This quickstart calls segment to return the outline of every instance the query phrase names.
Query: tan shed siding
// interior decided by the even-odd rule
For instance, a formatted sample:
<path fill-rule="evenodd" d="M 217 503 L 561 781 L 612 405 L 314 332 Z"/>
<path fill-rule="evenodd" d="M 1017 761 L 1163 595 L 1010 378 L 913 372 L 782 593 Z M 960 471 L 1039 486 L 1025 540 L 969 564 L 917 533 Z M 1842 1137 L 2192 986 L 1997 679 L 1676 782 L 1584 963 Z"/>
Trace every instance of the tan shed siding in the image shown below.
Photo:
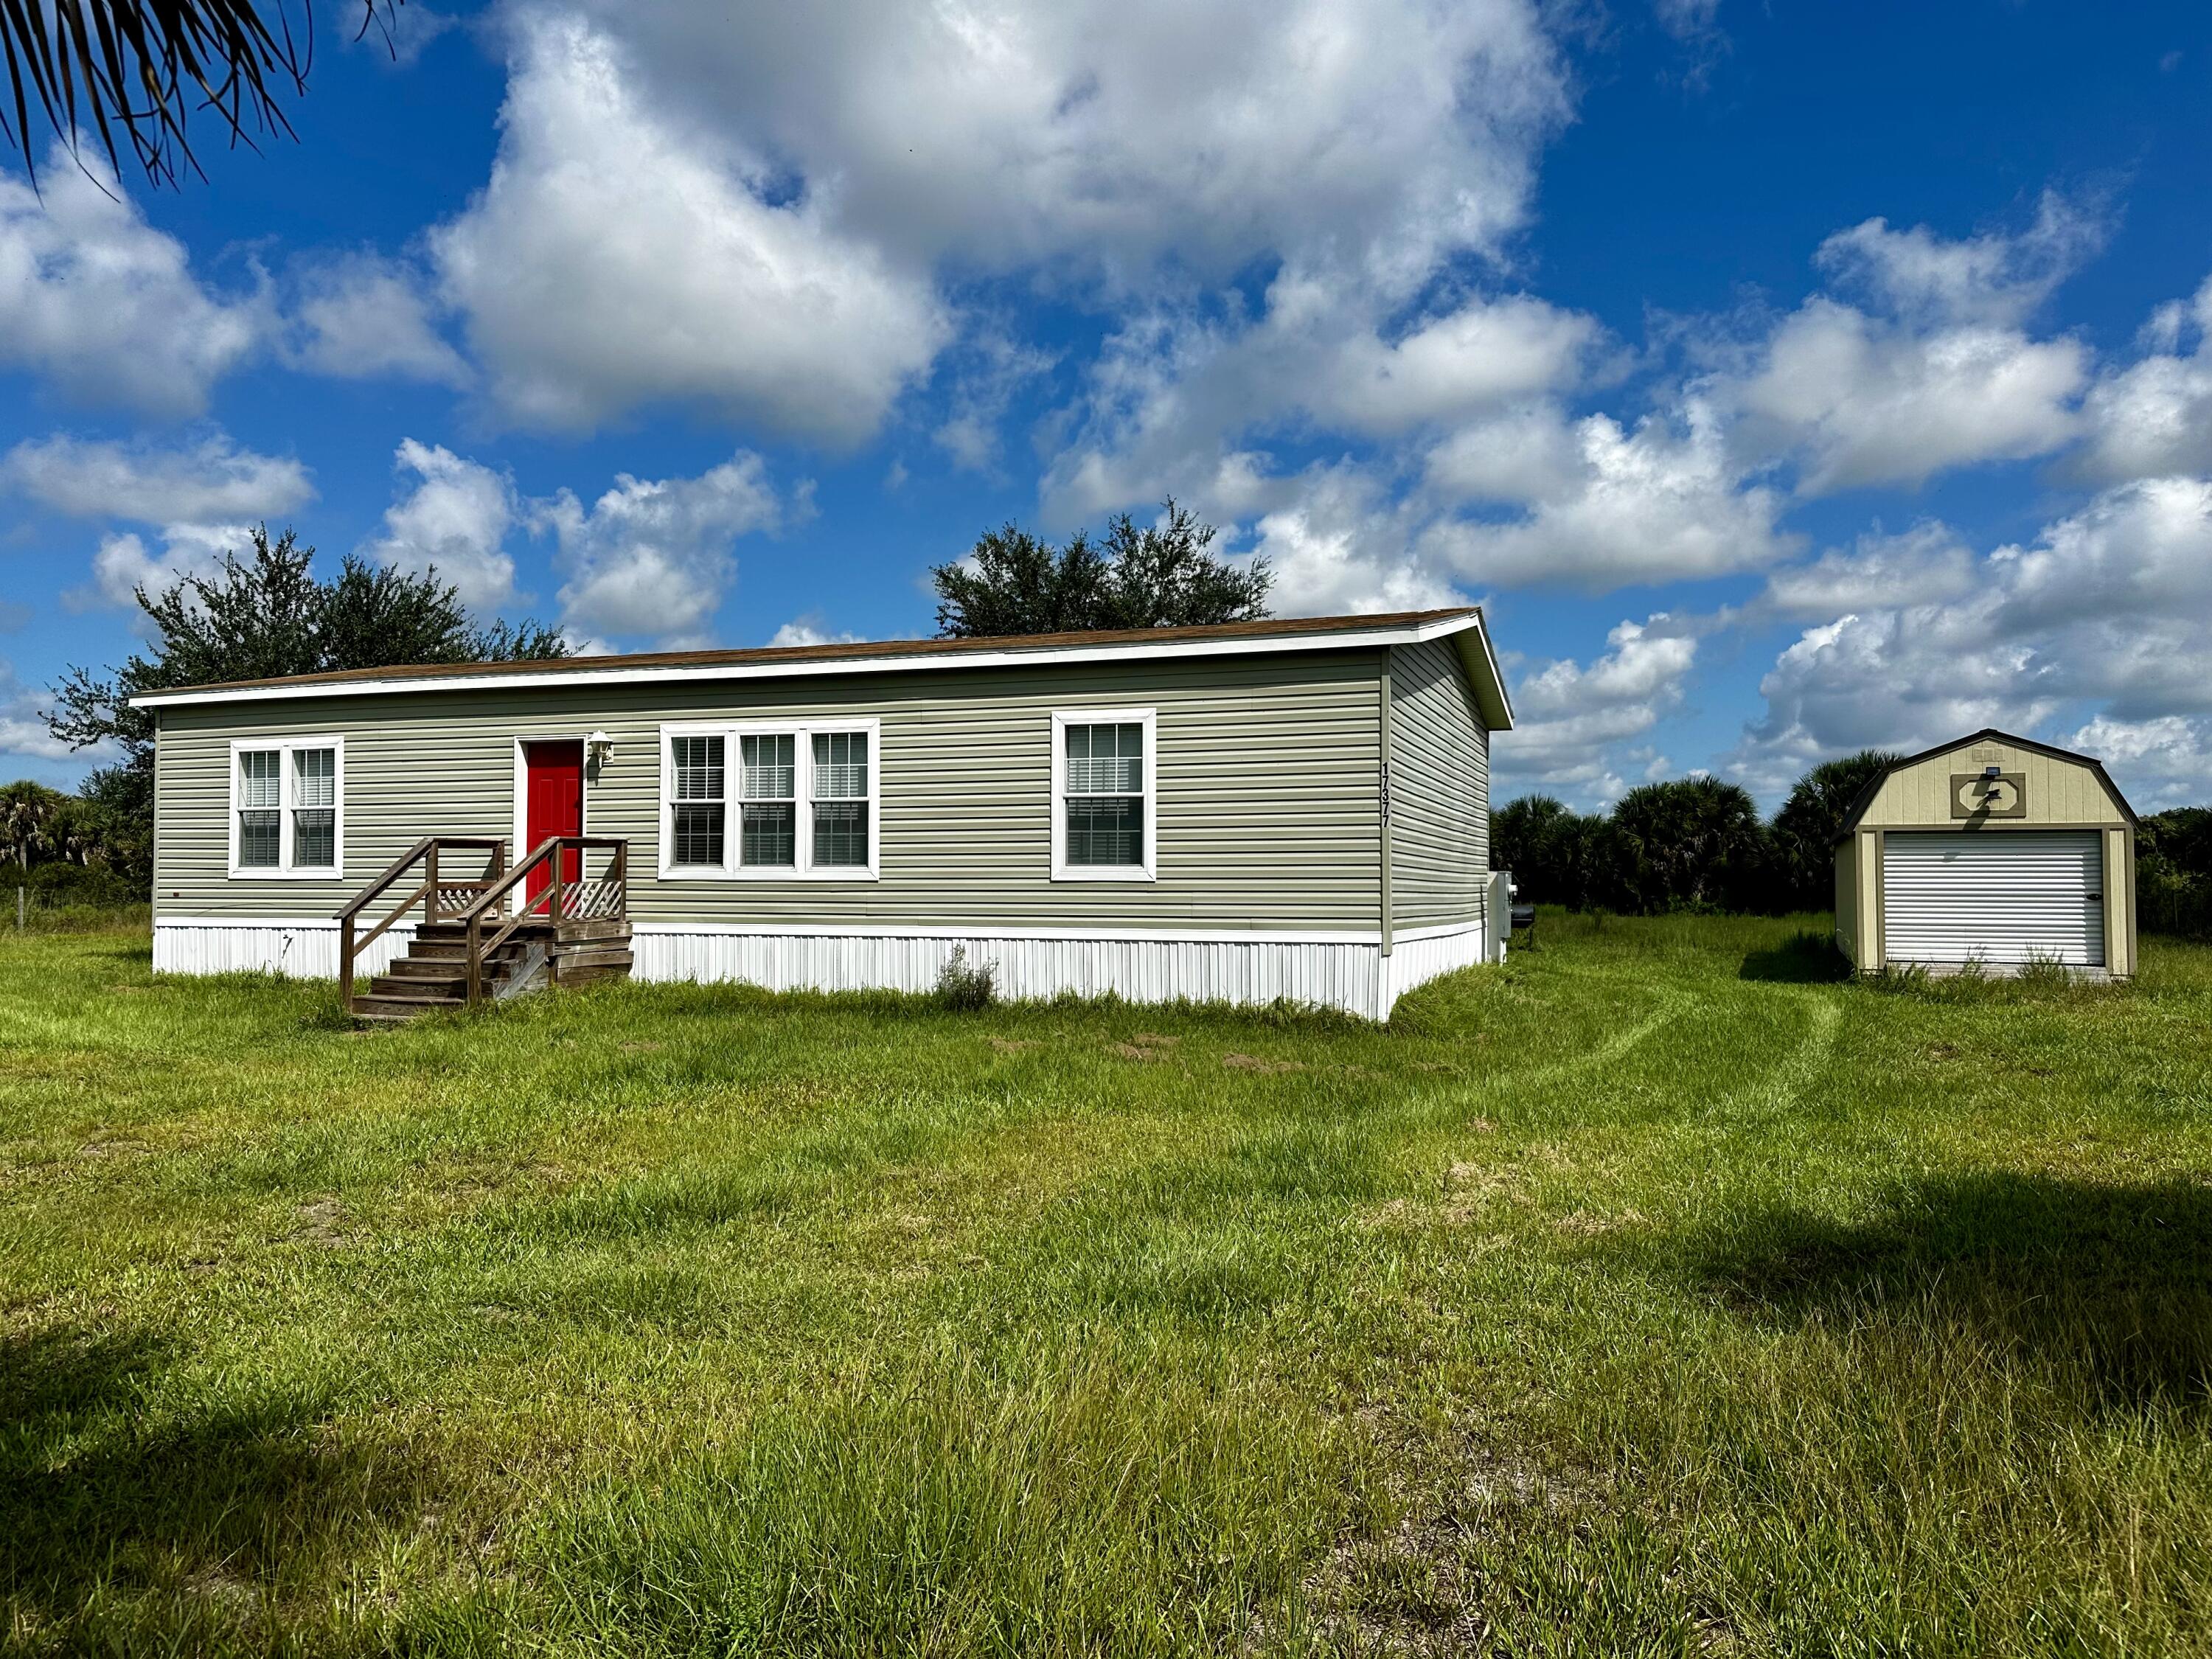
<path fill-rule="evenodd" d="M 1838 945 L 1855 965 L 1860 961 L 1858 836 L 1853 835 L 1838 845 L 1835 856 L 1835 932 Z"/>
<path fill-rule="evenodd" d="M 2079 762 L 2021 749 L 1997 741 L 1970 744 L 1892 772 L 1860 821 L 1867 828 L 1938 826 L 1951 823 L 1950 779 L 1956 773 L 1978 772 L 1991 763 L 2025 779 L 2027 817 L 2002 822 L 2019 827 L 2124 824 L 2127 817 L 2093 767 Z"/>
<path fill-rule="evenodd" d="M 607 731 L 614 757 L 586 788 L 586 830 L 632 842 L 633 916 L 643 921 L 914 927 L 969 926 L 1372 931 L 1379 923 L 1379 655 L 1369 650 L 1231 658 L 738 682 L 442 692 L 164 709 L 156 769 L 162 809 L 155 863 L 156 916 L 325 917 L 422 834 L 514 834 L 514 739 Z M 878 882 L 659 880 L 659 727 L 665 720 L 780 718 L 879 718 L 881 878 Z M 1118 706 L 1158 709 L 1158 882 L 1053 883 L 1049 874 L 1051 711 Z M 231 740 L 325 732 L 345 737 L 344 878 L 339 881 L 231 879 L 227 873 Z"/>
<path fill-rule="evenodd" d="M 2134 900 L 2134 843 L 2132 831 L 2127 829 L 2107 829 L 2103 835 L 2103 885 L 2108 969 L 2114 974 L 2131 975 L 2136 969 L 2136 932 Z"/>
<path fill-rule="evenodd" d="M 1412 929 L 1480 919 L 1489 873 L 1487 733 L 1458 652 L 1449 642 L 1436 641 L 1392 648 L 1392 918 L 1394 928 Z"/>

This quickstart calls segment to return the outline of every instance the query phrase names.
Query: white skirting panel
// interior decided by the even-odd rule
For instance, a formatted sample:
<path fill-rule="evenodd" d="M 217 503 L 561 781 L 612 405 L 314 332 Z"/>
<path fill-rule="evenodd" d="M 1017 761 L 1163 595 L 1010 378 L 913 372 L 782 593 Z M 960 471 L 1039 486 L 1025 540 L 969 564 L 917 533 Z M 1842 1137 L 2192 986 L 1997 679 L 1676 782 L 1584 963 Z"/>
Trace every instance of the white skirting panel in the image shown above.
<path fill-rule="evenodd" d="M 1446 973 L 1484 962 L 1486 928 L 1480 922 L 1454 931 L 1425 933 L 1412 938 L 1399 936 L 1390 956 L 1382 958 L 1383 983 L 1381 1017 L 1386 1018 L 1399 997 L 1417 986 Z M 1497 957 L 1503 959 L 1503 943 L 1495 946 Z"/>
<path fill-rule="evenodd" d="M 632 941 L 635 978 L 650 981 L 742 981 L 775 989 L 928 991 L 957 945 L 964 945 L 969 962 L 992 963 L 1000 995 L 1017 1000 L 1115 994 L 1133 1002 L 1208 1001 L 1259 1006 L 1279 1000 L 1335 1008 L 1371 1019 L 1387 1019 L 1399 995 L 1439 974 L 1485 960 L 1486 929 L 1480 923 L 1399 935 L 1389 957 L 1373 938 L 1089 936 L 904 934 L 773 932 L 666 924 L 636 924 Z M 263 969 L 303 978 L 336 975 L 337 929 L 327 921 L 159 921 L 155 928 L 155 971 L 195 975 Z M 412 931 L 396 927 L 364 951 L 358 972 L 374 975 L 404 948 Z"/>
<path fill-rule="evenodd" d="M 1431 977 L 1484 959 L 1484 930 L 1480 923 L 1402 940 L 1387 957 L 1374 941 L 1296 939 L 1150 938 L 824 934 L 690 930 L 677 925 L 640 926 L 634 937 L 635 976 L 641 979 L 754 983 L 772 989 L 927 991 L 933 986 L 956 946 L 964 946 L 969 962 L 992 963 L 1000 994 L 1018 1000 L 1115 994 L 1133 1002 L 1209 1001 L 1258 1006 L 1280 1000 L 1336 1008 L 1369 1018 L 1385 1019 L 1400 994 Z"/>
<path fill-rule="evenodd" d="M 927 991 L 933 987 L 956 946 L 964 946 L 969 962 L 994 965 L 1000 995 L 1018 1000 L 1115 994 L 1132 1001 L 1203 1000 L 1262 1005 L 1281 1000 L 1338 1007 L 1376 1018 L 1379 947 L 1361 942 L 1185 940 L 1153 938 L 1055 938 L 712 933 L 658 927 L 634 936 L 635 976 L 647 980 L 740 981 L 775 989 Z"/>
<path fill-rule="evenodd" d="M 154 927 L 153 964 L 155 972 L 198 975 L 244 971 L 270 971 L 293 977 L 336 979 L 337 969 L 339 929 L 329 921 L 270 920 L 255 921 L 184 919 L 156 921 Z M 356 972 L 363 976 L 382 972 L 393 957 L 404 952 L 414 936 L 411 926 L 396 925 L 360 952 Z"/>

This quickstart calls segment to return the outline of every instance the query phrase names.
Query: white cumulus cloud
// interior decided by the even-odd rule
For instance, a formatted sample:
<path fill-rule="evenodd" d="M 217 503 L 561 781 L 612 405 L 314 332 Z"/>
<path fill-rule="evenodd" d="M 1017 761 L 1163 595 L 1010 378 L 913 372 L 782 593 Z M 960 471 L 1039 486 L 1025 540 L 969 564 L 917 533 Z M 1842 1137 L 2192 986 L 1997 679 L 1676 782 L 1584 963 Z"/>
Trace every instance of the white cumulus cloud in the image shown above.
<path fill-rule="evenodd" d="M 459 353 L 439 333 L 423 279 L 405 264 L 368 252 L 307 263 L 297 275 L 287 356 L 296 367 L 342 379 L 392 378 L 457 386 L 467 385 L 470 374 Z"/>
<path fill-rule="evenodd" d="M 1257 519 L 1250 553 L 1267 559 L 1274 579 L 1269 605 L 1279 615 L 1372 614 L 1443 607 L 1466 602 L 1448 579 L 1421 566 L 1407 544 L 1405 523 L 1364 476 L 1351 469 L 1320 469 L 1296 480 L 1288 498 Z"/>
<path fill-rule="evenodd" d="M 64 607 L 76 611 L 108 608 L 129 610 L 135 606 L 135 592 L 141 588 L 156 598 L 190 576 L 204 575 L 215 570 L 226 554 L 241 552 L 249 545 L 250 529 L 241 525 L 180 524 L 166 526 L 160 533 L 161 552 L 150 551 L 145 538 L 136 533 L 117 533 L 103 538 L 94 553 L 89 582 L 63 593 Z"/>
<path fill-rule="evenodd" d="M 1190 308 L 1150 307 L 1128 318 L 1093 363 L 1073 436 L 1049 464 L 1042 490 L 1051 514 L 1071 520 L 1154 499 L 1165 491 L 1212 501 L 1225 513 L 1253 511 L 1261 495 L 1237 496 L 1232 485 L 1267 473 L 1271 458 L 1251 441 L 1255 432 L 1318 431 L 1386 440 L 1492 416 L 1511 404 L 1569 390 L 1579 382 L 1601 332 L 1593 320 L 1524 295 L 1463 298 L 1394 332 L 1384 326 L 1385 295 L 1341 276 L 1284 271 L 1270 285 L 1261 317 L 1246 325 L 1211 320 Z"/>
<path fill-rule="evenodd" d="M 59 152 L 46 169 L 44 200 L 24 182 L 0 173 L 0 366 L 34 371 L 73 403 L 128 407 L 159 417 L 202 413 L 212 385 L 255 353 L 270 325 L 270 308 L 260 293 L 227 297 L 211 291 L 194 276 L 184 243 L 151 227 L 111 177 L 105 189 Z"/>
<path fill-rule="evenodd" d="M 1973 553 L 1948 526 L 1929 520 L 1896 536 L 1871 532 L 1859 538 L 1850 550 L 1831 549 L 1812 562 L 1773 571 L 1756 607 L 1756 615 L 1830 618 L 1842 612 L 1948 602 L 1967 596 L 1980 579 Z"/>
<path fill-rule="evenodd" d="M 461 312 L 495 404 L 507 418 L 532 426 L 582 430 L 657 400 L 693 403 L 785 431 L 848 443 L 872 433 L 899 392 L 929 365 L 951 333 L 947 316 L 926 274 L 901 269 L 842 224 L 828 179 L 783 200 L 777 173 L 738 138 L 675 118 L 611 34 L 574 16 L 553 14 L 519 21 L 499 153 L 489 182 L 459 217 L 434 231 L 429 242 L 448 297 Z"/>
<path fill-rule="evenodd" d="M 1907 320 L 1926 323 L 2018 324 L 2103 245 L 2106 226 L 2100 217 L 2054 192 L 2045 192 L 2033 222 L 2021 233 L 1988 232 L 1964 239 L 1944 239 L 1925 226 L 1894 230 L 1884 218 L 1873 218 L 1830 237 L 1815 253 L 1815 263 L 1845 289 L 1865 292 L 1881 308 Z"/>
<path fill-rule="evenodd" d="M 2151 349 L 2135 363 L 2102 376 L 2085 403 L 2087 438 L 2080 452 L 2068 459 L 2067 471 L 2092 482 L 2110 483 L 2150 476 L 2212 472 L 2212 280 L 2208 280 L 2188 301 L 2163 306 L 2145 335 Z"/>
<path fill-rule="evenodd" d="M 26 440 L 0 459 L 0 489 L 11 489 L 52 510 L 81 519 L 136 519 L 140 524 L 203 523 L 274 517 L 315 499 L 306 466 L 292 457 L 256 454 L 218 432 L 179 449 L 56 434 Z"/>
<path fill-rule="evenodd" d="M 1492 739 L 1493 793 L 1498 799 L 1535 788 L 1565 791 L 1588 803 L 1617 797 L 1625 786 L 1621 770 L 1640 760 L 1648 773 L 1655 763 L 1648 750 L 1627 749 L 1680 702 L 1698 650 L 1697 629 L 1663 612 L 1639 623 L 1624 620 L 1609 632 L 1607 651 L 1586 665 L 1566 659 L 1552 660 L 1522 676 L 1514 691 L 1516 727 Z"/>
<path fill-rule="evenodd" d="M 1872 485 L 1918 485 L 1939 472 L 1972 464 L 2042 456 L 2064 445 L 2077 430 L 2074 404 L 2089 379 L 2089 355 L 2072 339 L 2035 340 L 2016 328 L 1972 323 L 1925 331 L 1867 314 L 1825 297 L 1815 297 L 1781 323 L 1753 371 L 1729 392 L 1754 444 L 1794 455 L 1800 465 L 1800 488 L 1812 495 Z"/>
<path fill-rule="evenodd" d="M 403 441 L 395 453 L 395 469 L 415 480 L 404 496 L 385 512 L 383 533 L 363 549 L 371 559 L 416 574 L 432 572 L 457 588 L 463 602 L 472 609 L 495 610 L 514 597 L 514 562 L 505 548 L 506 537 L 520 514 L 514 486 L 505 475 L 438 446 L 428 446 L 410 438 Z"/>
<path fill-rule="evenodd" d="M 1421 280 L 1443 252 L 1490 247 L 1523 221 L 1536 148 L 1568 115 L 1565 70 L 1537 7 L 1525 0 L 1237 0 L 1198 8 L 1174 0 L 1060 0 L 1060 3 L 932 6 L 877 0 L 831 7 L 641 7 L 597 0 L 593 24 L 622 38 L 660 100 L 689 119 L 738 136 L 755 152 L 784 157 L 808 181 L 836 177 L 845 220 L 905 260 L 989 274 L 1041 267 L 1109 288 L 1142 287 L 1164 273 L 1217 282 L 1268 254 L 1309 265 L 1326 253 L 1401 289 Z"/>
<path fill-rule="evenodd" d="M 0 754 L 46 760 L 64 760 L 73 754 L 66 744 L 54 737 L 40 711 L 51 699 L 22 684 L 10 663 L 0 660 Z"/>
<path fill-rule="evenodd" d="M 624 473 L 589 507 L 566 489 L 535 507 L 536 524 L 556 538 L 555 564 L 564 578 L 559 594 L 562 620 L 583 635 L 644 637 L 672 647 L 700 643 L 736 571 L 732 544 L 744 534 L 778 529 L 789 516 L 757 454 L 743 452 L 696 478 L 645 481 Z"/>
<path fill-rule="evenodd" d="M 1626 585 L 1715 576 L 1772 564 L 1790 556 L 1797 540 L 1776 527 L 1784 502 L 1771 488 L 1745 482 L 1730 460 L 1722 427 L 1710 410 L 1692 400 L 1679 422 L 1653 415 L 1630 430 L 1607 415 L 1593 415 L 1572 424 L 1565 435 L 1544 430 L 1545 416 L 1497 427 L 1509 455 L 1532 454 L 1542 463 L 1522 472 L 1483 454 L 1479 441 L 1432 459 L 1434 476 L 1466 483 L 1482 481 L 1504 499 L 1525 501 L 1525 512 L 1504 520 L 1454 518 L 1431 527 L 1422 550 L 1437 565 L 1481 583 L 1568 585 L 1598 591 Z"/>
<path fill-rule="evenodd" d="M 799 647 L 860 642 L 865 637 L 854 632 L 832 629 L 819 612 L 808 612 L 781 623 L 768 642 L 771 647 Z"/>

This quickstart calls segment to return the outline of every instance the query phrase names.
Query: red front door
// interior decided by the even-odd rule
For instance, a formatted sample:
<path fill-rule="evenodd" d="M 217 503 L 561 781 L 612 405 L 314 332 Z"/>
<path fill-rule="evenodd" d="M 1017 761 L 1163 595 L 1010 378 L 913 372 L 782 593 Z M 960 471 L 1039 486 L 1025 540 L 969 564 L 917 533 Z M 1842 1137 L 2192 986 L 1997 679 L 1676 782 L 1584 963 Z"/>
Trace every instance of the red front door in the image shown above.
<path fill-rule="evenodd" d="M 526 846 L 518 855 L 525 855 L 550 836 L 582 834 L 583 745 L 580 740 L 529 742 L 524 745 L 526 780 Z M 578 879 L 580 855 L 572 850 L 563 857 L 563 882 Z M 550 880 L 550 868 L 542 866 L 529 877 L 529 893 L 534 897 Z"/>

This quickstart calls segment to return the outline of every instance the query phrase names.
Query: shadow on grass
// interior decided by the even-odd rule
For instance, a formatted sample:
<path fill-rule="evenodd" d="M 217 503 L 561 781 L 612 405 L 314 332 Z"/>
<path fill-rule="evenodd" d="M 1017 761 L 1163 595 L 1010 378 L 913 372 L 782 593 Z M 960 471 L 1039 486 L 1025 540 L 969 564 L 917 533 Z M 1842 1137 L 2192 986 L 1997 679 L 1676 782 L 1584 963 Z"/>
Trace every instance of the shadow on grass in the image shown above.
<path fill-rule="evenodd" d="M 183 1652 L 263 1635 L 283 1568 L 325 1556 L 366 1523 L 392 1511 L 397 1483 L 363 1456 L 331 1447 L 319 1431 L 332 1401 L 314 1387 L 221 1392 L 180 1415 L 151 1398 L 172 1351 L 159 1340 L 65 1330 L 0 1344 L 0 1624 L 40 1630 L 59 1648 L 156 1645 Z"/>
<path fill-rule="evenodd" d="M 1852 972 L 1850 963 L 1828 936 L 1807 930 L 1794 934 L 1779 943 L 1747 954 L 1741 963 L 1738 977 L 1746 981 L 1790 983 L 1834 983 L 1849 980 Z"/>
<path fill-rule="evenodd" d="M 2182 1181 L 2151 1185 L 2102 1184 L 2030 1175 L 1990 1173 L 1901 1187 L 1880 1217 L 1856 1226 L 1792 1210 L 1774 1211 L 1709 1243 L 1700 1266 L 1707 1279 L 1741 1311 L 1757 1318 L 1838 1324 L 1899 1316 L 1972 1330 L 2000 1352 L 2079 1387 L 2084 1404 L 2106 1409 L 2160 1406 L 2212 1413 L 2212 1187 Z"/>

